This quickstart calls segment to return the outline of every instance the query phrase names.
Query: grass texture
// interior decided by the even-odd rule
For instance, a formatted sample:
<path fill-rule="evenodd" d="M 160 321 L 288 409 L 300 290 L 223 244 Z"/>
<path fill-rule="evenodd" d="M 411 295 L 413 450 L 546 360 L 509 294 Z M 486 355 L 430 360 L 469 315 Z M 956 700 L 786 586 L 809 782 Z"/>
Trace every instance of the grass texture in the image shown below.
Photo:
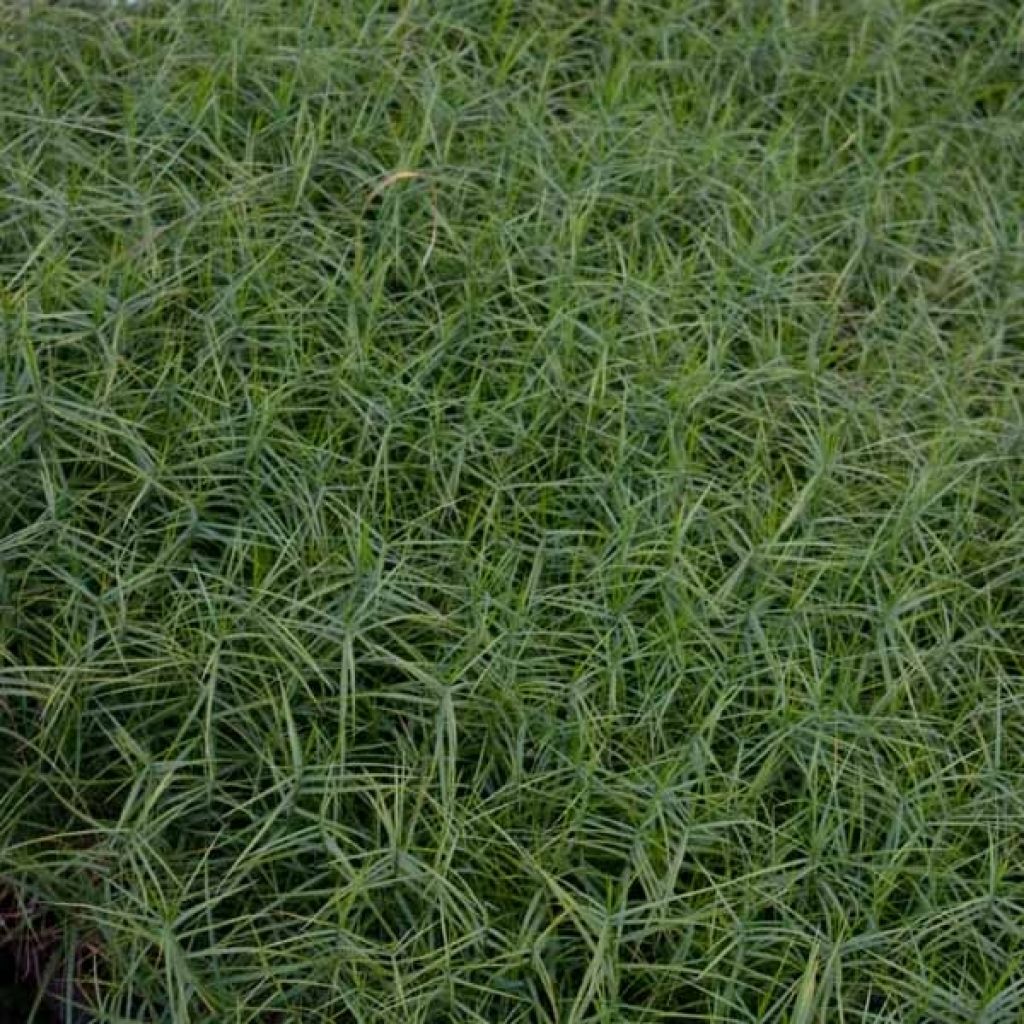
<path fill-rule="evenodd" d="M 734 0 L 357 2 L 242 0 L 212 4 L 6 5 L 0 14 L 0 873 L 2 926 L 50 987 L 103 1022 L 423 1024 L 648 1024 L 659 1022 L 1014 1024 L 1024 1015 L 1024 31 L 1019 5 L 998 0 Z"/>

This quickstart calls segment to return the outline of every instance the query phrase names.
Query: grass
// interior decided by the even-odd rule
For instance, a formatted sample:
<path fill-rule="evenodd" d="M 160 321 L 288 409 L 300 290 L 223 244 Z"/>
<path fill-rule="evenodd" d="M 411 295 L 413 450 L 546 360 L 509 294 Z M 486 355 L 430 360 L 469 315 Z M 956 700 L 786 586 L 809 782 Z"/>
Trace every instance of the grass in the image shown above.
<path fill-rule="evenodd" d="M 62 1001 L 89 1006 L 88 1021 L 586 1024 L 685 1022 L 1012 1024 L 1024 1016 L 1024 29 L 1018 4 L 993 0 L 414 2 L 228 0 L 222 4 L 6 5 L 0 11 L 0 914 L 5 940 Z"/>

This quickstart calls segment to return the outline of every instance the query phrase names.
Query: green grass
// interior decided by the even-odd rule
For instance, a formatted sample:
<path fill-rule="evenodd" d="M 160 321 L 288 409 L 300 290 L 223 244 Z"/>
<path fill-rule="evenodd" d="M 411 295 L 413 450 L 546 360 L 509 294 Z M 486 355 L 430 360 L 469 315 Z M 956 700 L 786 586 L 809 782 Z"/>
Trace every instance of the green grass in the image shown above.
<path fill-rule="evenodd" d="M 654 1024 L 660 1022 L 1015 1024 L 1024 1010 L 1024 24 L 1009 0 L 374 2 L 241 0 L 110 8 L 6 4 L 0 11 L 0 881 L 3 936 L 35 949 L 57 991 L 90 1005 L 93 1021 L 387 1024 Z"/>

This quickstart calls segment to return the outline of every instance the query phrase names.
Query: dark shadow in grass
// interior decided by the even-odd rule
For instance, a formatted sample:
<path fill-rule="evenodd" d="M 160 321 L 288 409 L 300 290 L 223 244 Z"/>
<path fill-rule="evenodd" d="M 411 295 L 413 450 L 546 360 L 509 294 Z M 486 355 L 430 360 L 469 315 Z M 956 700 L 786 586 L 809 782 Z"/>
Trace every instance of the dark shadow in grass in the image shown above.
<path fill-rule="evenodd" d="M 27 1024 L 32 1018 L 31 1013 L 38 996 L 38 989 L 31 979 L 25 980 L 12 949 L 0 948 L 0 1024 Z M 34 1019 L 42 1024 L 44 1017 L 37 1012 Z"/>

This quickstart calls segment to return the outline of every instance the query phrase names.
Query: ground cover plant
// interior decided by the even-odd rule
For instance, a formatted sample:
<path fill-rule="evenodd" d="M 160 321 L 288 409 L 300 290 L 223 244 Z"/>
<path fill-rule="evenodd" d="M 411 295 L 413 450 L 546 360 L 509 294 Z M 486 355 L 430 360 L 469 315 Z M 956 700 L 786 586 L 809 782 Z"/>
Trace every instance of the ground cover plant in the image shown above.
<path fill-rule="evenodd" d="M 7 982 L 29 979 L 42 995 L 10 998 L 41 1021 L 635 1024 L 666 1021 L 1011 1024 L 1024 1015 L 1024 418 L 1022 13 L 1000 0 L 376 2 L 242 0 L 214 4 L 11 5 L 0 7 L 0 936 Z"/>

